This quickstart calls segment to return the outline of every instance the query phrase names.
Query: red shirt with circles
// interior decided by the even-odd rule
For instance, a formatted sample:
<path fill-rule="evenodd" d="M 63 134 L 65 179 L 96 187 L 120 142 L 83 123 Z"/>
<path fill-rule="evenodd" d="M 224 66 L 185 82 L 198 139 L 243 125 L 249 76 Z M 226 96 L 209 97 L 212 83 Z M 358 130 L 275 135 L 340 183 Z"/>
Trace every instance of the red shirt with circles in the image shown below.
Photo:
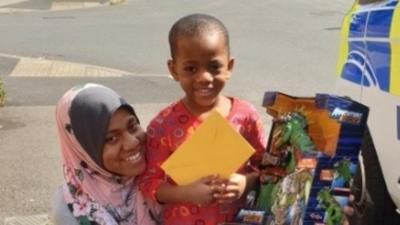
<path fill-rule="evenodd" d="M 186 108 L 181 100 L 172 104 L 160 112 L 150 123 L 147 129 L 147 169 L 139 179 L 140 188 L 145 196 L 155 199 L 155 193 L 159 186 L 166 181 L 174 184 L 172 180 L 168 178 L 160 166 L 191 134 L 201 123 L 199 119 L 191 114 Z M 166 225 L 214 225 L 222 222 L 231 220 L 242 202 L 238 202 L 231 204 L 219 204 L 215 203 L 205 207 L 200 207 L 194 204 L 187 203 L 171 204 L 165 204 L 163 211 L 163 223 Z M 252 145 L 256 152 L 245 165 L 240 168 L 238 172 L 244 174 L 254 171 L 261 159 L 265 147 L 264 132 L 262 123 L 256 110 L 251 104 L 242 100 L 235 98 L 230 98 L 233 104 L 230 113 L 226 118 L 233 127 Z"/>

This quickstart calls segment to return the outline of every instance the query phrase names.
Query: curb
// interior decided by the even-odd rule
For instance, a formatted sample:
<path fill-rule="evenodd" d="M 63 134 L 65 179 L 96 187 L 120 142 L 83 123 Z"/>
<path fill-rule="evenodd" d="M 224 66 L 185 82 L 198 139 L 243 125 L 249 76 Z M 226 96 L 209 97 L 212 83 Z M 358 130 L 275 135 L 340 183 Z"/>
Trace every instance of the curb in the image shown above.
<path fill-rule="evenodd" d="M 36 12 L 44 12 L 44 10 L 27 9 L 10 8 L 0 8 L 0 14 L 6 14 L 19 13 Z"/>
<path fill-rule="evenodd" d="M 0 57 L 10 58 L 18 60 L 17 64 L 14 67 L 8 76 L 13 77 L 120 77 L 128 75 L 132 75 L 132 73 L 125 71 L 94 65 L 77 63 L 57 60 L 52 60 L 46 59 L 42 57 L 37 58 L 17 56 L 17 55 L 6 54 L 0 53 Z"/>
<path fill-rule="evenodd" d="M 46 10 L 42 9 L 33 9 L 6 7 L 8 6 L 0 6 L 0 14 L 24 13 L 33 12 L 37 12 L 60 11 L 73 10 L 80 9 L 93 8 L 97 7 L 108 6 L 113 6 L 125 3 L 127 1 L 125 0 L 110 0 L 106 1 L 94 0 L 79 1 L 67 0 L 55 1 L 53 0 L 51 3 L 50 8 Z M 9 4 L 7 5 L 13 5 L 11 4 L 13 3 Z"/>
<path fill-rule="evenodd" d="M 82 64 L 70 62 L 54 60 L 49 60 L 42 58 L 36 58 L 20 57 L 18 62 L 12 71 L 9 75 L 11 77 L 120 77 L 131 74 L 128 72 L 114 69 L 92 65 L 86 64 Z"/>
<path fill-rule="evenodd" d="M 107 6 L 107 3 L 93 2 L 95 1 L 87 2 L 82 2 L 64 1 L 55 1 L 54 3 L 53 1 L 49 10 L 50 11 L 61 11 L 68 10 L 81 9 L 92 8 L 96 7 Z"/>
<path fill-rule="evenodd" d="M 38 214 L 40 215 L 21 216 L 13 217 L 9 217 L 4 219 L 4 225 L 52 225 L 52 223 L 51 223 L 48 215 L 46 214 Z"/>
<path fill-rule="evenodd" d="M 0 53 L 0 57 L 16 59 L 18 61 L 14 67 L 8 75 L 10 77 L 121 77 L 125 76 L 142 77 L 159 77 L 164 78 L 173 79 L 171 75 L 162 73 L 158 74 L 147 73 L 145 74 L 136 74 L 136 73 L 105 67 L 88 64 L 84 64 L 65 61 L 55 60 L 51 60 L 41 57 L 36 58 L 30 57 L 25 57 L 9 54 Z"/>

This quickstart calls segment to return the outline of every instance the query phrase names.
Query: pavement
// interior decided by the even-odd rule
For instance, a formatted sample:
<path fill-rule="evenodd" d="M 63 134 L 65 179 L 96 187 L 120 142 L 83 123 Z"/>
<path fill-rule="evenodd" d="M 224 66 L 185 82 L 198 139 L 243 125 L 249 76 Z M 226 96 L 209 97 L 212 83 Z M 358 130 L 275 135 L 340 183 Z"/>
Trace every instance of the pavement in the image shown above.
<path fill-rule="evenodd" d="M 56 134 L 54 115 L 55 106 L 22 106 L 14 103 L 10 105 L 6 105 L 0 109 L 0 142 L 2 146 L 9 146 L 1 149 L 0 160 L 2 166 L 10 169 L 14 173 L 2 175 L 2 184 L 6 183 L 11 185 L 0 185 L 0 202 L 10 201 L 10 195 L 14 198 L 4 207 L 0 206 L 0 220 L 6 225 L 50 225 L 49 212 L 39 208 L 35 209 L 35 205 L 46 205 L 49 209 L 52 201 L 52 194 L 47 190 L 55 190 L 63 181 L 59 151 L 59 146 Z M 99 66 L 39 58 L 20 57 L 14 55 L 0 54 L 1 62 L 9 67 L 5 76 L 22 78 L 31 77 L 59 77 L 63 78 L 84 77 L 100 77 L 121 78 L 133 75 L 128 72 Z M 142 125 L 148 124 L 151 114 L 146 112 L 154 112 L 160 109 L 160 104 L 138 104 L 134 107 L 141 118 Z M 27 153 L 17 159 L 13 151 L 21 149 Z M 40 143 L 48 143 L 48 149 L 55 149 L 51 152 L 43 151 Z M 57 168 L 50 171 L 39 170 L 43 167 Z M 26 171 L 32 171 L 29 177 L 26 177 Z M 32 207 L 28 213 L 22 210 Z M 29 163 L 15 164 L 16 161 Z M 13 179 L 16 177 L 24 177 L 24 179 Z M 16 98 L 14 94 L 10 96 L 5 97 Z M 7 102 L 13 102 L 13 99 L 7 99 Z M 43 132 L 47 135 L 37 135 Z M 48 94 L 45 90 L 44 94 Z M 53 179 L 46 179 L 48 177 Z"/>
<path fill-rule="evenodd" d="M 0 207 L 0 224 L 9 225 L 51 225 L 49 213 L 41 208 L 35 208 L 36 205 L 45 205 L 50 208 L 52 196 L 47 190 L 55 190 L 63 181 L 58 143 L 54 125 L 54 115 L 54 106 L 25 106 L 12 105 L 6 105 L 0 109 L 0 142 L 2 146 L 9 146 L 1 150 L 0 161 L 3 167 L 10 168 L 14 173 L 2 175 L 2 184 L 6 183 L 11 185 L 0 185 L 0 201 L 9 203 Z M 129 72 L 93 65 L 42 58 L 25 57 L 0 53 L 0 64 L 4 77 L 17 78 L 83 78 L 117 78 L 133 75 Z M 1 0 L 0 5 L 0 13 L 26 13 L 38 11 L 54 11 L 106 6 L 124 2 L 119 0 L 53 0 Z M 144 112 L 159 110 L 159 105 L 141 104 L 137 111 L 143 115 L 148 115 L 141 118 L 146 125 L 150 119 L 149 114 Z M 27 152 L 26 157 L 15 159 L 14 151 L 21 148 Z M 41 150 L 40 142 L 47 142 L 50 149 L 55 149 L 51 154 Z M 58 168 L 51 171 L 38 170 L 42 164 L 46 164 L 52 168 Z M 8 96 L 6 92 L 6 102 L 15 102 L 13 98 L 18 99 L 18 95 Z M 41 135 L 35 135 L 40 132 L 47 132 L 46 140 L 40 140 Z M 24 171 L 33 171 L 28 178 Z M 16 165 L 15 161 L 28 162 Z M 13 179 L 16 177 L 24 177 L 24 179 Z M 27 208 L 32 208 L 27 212 L 23 210 Z M 57 178 L 45 180 L 46 177 Z M 48 94 L 42 90 L 42 94 Z M 9 196 L 13 196 L 11 202 Z M 30 187 L 29 190 L 23 187 Z M 27 153 L 33 151 L 33 154 Z"/>

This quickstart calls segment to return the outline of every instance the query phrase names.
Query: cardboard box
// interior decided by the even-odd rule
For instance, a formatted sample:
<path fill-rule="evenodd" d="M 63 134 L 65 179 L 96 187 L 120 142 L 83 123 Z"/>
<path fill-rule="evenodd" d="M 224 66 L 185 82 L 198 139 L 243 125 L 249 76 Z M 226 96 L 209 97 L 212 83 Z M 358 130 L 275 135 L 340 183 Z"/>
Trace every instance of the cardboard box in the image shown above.
<path fill-rule="evenodd" d="M 301 224 L 305 225 L 342 224 L 345 216 L 342 212 L 342 207 L 348 204 L 348 197 L 350 193 L 350 186 L 358 164 L 358 156 L 366 125 L 369 109 L 365 106 L 350 99 L 327 94 L 318 94 L 313 98 L 294 97 L 277 92 L 266 92 L 264 98 L 263 105 L 269 115 L 273 117 L 273 124 L 264 156 L 260 166 L 261 172 L 260 180 L 262 184 L 256 195 L 256 201 L 249 211 L 265 211 L 264 218 L 261 223 L 243 221 L 243 209 L 237 218 L 237 222 L 245 224 L 288 225 L 294 225 Z"/>

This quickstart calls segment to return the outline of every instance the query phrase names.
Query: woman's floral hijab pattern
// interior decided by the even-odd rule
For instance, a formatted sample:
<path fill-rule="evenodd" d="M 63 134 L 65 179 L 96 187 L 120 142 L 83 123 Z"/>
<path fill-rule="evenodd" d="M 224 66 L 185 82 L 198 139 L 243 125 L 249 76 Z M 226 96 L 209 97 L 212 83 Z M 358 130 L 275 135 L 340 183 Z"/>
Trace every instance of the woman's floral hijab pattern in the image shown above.
<path fill-rule="evenodd" d="M 65 181 L 64 188 L 64 198 L 74 217 L 78 219 L 80 225 L 84 225 L 88 224 L 113 225 L 133 225 L 138 223 L 137 212 L 136 208 L 137 204 L 137 185 L 134 184 L 134 177 L 127 180 L 112 174 L 96 163 L 92 156 L 84 149 L 78 140 L 74 135 L 74 131 L 71 125 L 70 111 L 73 100 L 83 91 L 89 89 L 94 89 L 93 93 L 100 92 L 104 93 L 119 101 L 122 99 L 112 90 L 101 85 L 87 84 L 82 86 L 73 88 L 66 92 L 59 101 L 56 108 L 56 119 L 60 143 L 62 150 L 63 169 Z M 107 108 L 110 118 L 115 111 L 125 103 L 117 103 Z M 87 101 L 91 101 L 89 97 Z"/>

